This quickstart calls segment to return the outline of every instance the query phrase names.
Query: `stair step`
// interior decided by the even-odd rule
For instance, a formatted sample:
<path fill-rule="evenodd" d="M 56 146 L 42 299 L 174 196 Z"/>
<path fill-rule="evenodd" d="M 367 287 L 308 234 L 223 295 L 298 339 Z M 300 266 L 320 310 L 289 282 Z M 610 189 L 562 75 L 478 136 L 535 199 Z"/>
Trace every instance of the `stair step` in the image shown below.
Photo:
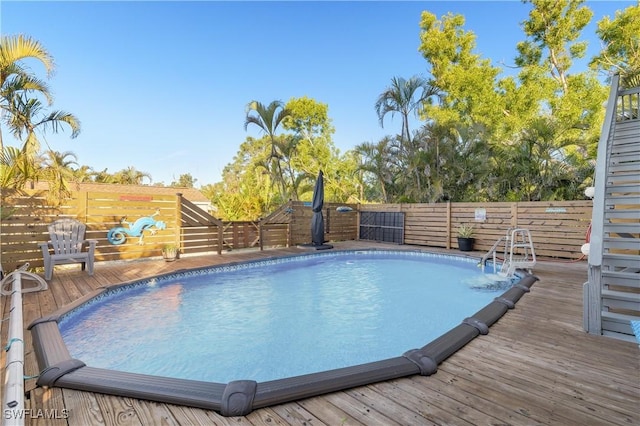
<path fill-rule="evenodd" d="M 640 234 L 640 223 L 608 223 L 610 224 L 605 224 L 604 229 L 605 232 L 621 234 Z M 633 237 L 625 237 L 628 238 L 635 238 Z"/>
<path fill-rule="evenodd" d="M 640 209 L 620 209 L 616 210 L 605 210 L 605 217 L 607 220 L 618 219 L 624 219 L 637 220 L 640 215 Z"/>
<path fill-rule="evenodd" d="M 602 326 L 603 330 L 606 330 L 624 334 L 632 335 L 634 334 L 629 321 L 636 320 L 640 320 L 640 316 L 635 316 L 623 314 L 616 313 L 607 311 L 602 311 L 601 315 L 602 319 Z"/>
<path fill-rule="evenodd" d="M 640 316 L 640 293 L 635 293 L 616 291 L 604 289 L 602 291 L 602 298 L 605 306 L 614 307 L 614 308 L 632 310 L 637 311 Z"/>
<path fill-rule="evenodd" d="M 640 239 L 634 238 L 624 238 L 604 237 L 603 240 L 605 249 L 619 249 L 640 250 Z"/>
<path fill-rule="evenodd" d="M 627 254 L 607 253 L 603 253 L 603 265 L 613 266 L 618 267 L 632 267 L 640 265 L 640 255 Z"/>
<path fill-rule="evenodd" d="M 604 271 L 604 269 L 601 273 L 603 285 L 610 285 L 625 286 L 640 289 L 640 274 L 636 272 L 610 271 Z"/>
<path fill-rule="evenodd" d="M 631 193 L 640 194 L 640 186 L 637 184 L 621 184 L 619 185 L 607 185 L 606 190 L 606 194 L 619 193 Z"/>

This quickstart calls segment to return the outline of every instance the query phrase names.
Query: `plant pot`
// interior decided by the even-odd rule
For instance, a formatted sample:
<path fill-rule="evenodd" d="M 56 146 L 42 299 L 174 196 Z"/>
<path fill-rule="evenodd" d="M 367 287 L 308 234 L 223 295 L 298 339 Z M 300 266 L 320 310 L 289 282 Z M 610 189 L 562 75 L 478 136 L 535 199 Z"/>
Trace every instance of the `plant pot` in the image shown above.
<path fill-rule="evenodd" d="M 175 261 L 177 257 L 177 250 L 173 250 L 169 249 L 170 250 L 164 249 L 163 248 L 162 253 L 163 257 L 165 261 L 170 262 Z"/>
<path fill-rule="evenodd" d="M 474 242 L 474 238 L 470 238 L 458 237 L 458 246 L 460 251 L 472 251 L 473 249 Z"/>

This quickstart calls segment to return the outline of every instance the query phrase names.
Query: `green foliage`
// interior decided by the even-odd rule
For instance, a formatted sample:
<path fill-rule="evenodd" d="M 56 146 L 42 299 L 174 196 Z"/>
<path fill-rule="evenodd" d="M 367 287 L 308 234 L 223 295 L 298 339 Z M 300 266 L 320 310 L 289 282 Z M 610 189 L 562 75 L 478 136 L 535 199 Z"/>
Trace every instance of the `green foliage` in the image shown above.
<path fill-rule="evenodd" d="M 245 129 L 258 127 L 260 138 L 246 137 L 232 162 L 226 166 L 220 183 L 205 185 L 200 189 L 218 209 L 218 216 L 227 220 L 253 220 L 266 215 L 288 200 L 310 200 L 318 170 L 325 172 L 325 200 L 340 202 L 409 202 L 555 200 L 581 198 L 584 187 L 593 183 L 593 166 L 603 119 L 607 88 L 597 79 L 597 71 L 620 72 L 626 85 L 640 85 L 640 6 L 635 5 L 599 21 L 597 33 L 605 44 L 600 54 L 591 60 L 591 71 L 574 72 L 574 61 L 585 57 L 586 45 L 581 35 L 594 15 L 582 0 L 525 0 L 523 5 L 530 8 L 528 19 L 522 22 L 523 40 L 514 43 L 516 74 L 503 77 L 502 70 L 476 52 L 476 34 L 466 29 L 464 16 L 449 13 L 439 18 L 427 11 L 421 14 L 418 49 L 425 61 L 426 77 L 392 77 L 390 85 L 382 90 L 374 105 L 381 126 L 389 113 L 402 119 L 397 134 L 357 145 L 353 150 L 341 154 L 332 141 L 334 131 L 328 105 L 306 96 L 264 104 L 252 100 L 246 108 Z M 39 99 L 50 100 L 49 88 L 20 62 L 25 57 L 37 58 L 49 72 L 53 66 L 52 59 L 37 42 L 27 38 L 2 38 L 0 103 L 6 128 L 23 141 L 23 149 L 2 150 L 0 177 L 2 185 L 18 186 L 41 178 L 47 173 L 63 187 L 66 180 L 130 183 L 140 183 L 151 176 L 132 167 L 112 174 L 82 166 L 75 169 L 72 153 L 48 153 L 46 161 L 40 155 L 36 129 L 57 131 L 61 125 L 71 128 L 73 137 L 80 128 L 75 116 L 61 112 L 49 114 Z M 170 185 L 193 187 L 196 181 L 188 172 Z M 409 128 L 409 118 L 413 116 L 422 122 Z"/>
<path fill-rule="evenodd" d="M 458 227 L 457 232 L 457 236 L 461 238 L 469 238 L 473 237 L 474 229 L 473 225 L 469 224 L 462 224 Z"/>
<path fill-rule="evenodd" d="M 70 193 L 69 185 L 72 178 L 71 166 L 75 161 L 66 160 L 68 156 L 75 158 L 75 154 L 68 152 L 62 154 L 49 150 L 42 155 L 38 134 L 50 131 L 56 133 L 65 127 L 70 127 L 72 139 L 80 133 L 80 122 L 74 115 L 63 111 L 48 111 L 52 98 L 47 83 L 37 77 L 25 63 L 25 61 L 35 61 L 44 67 L 48 77 L 54 70 L 54 59 L 39 42 L 27 36 L 16 36 L 2 36 L 0 42 L 0 182 L 5 194 L 7 190 L 21 190 L 25 184 L 43 179 L 49 181 L 49 197 L 51 202 L 58 202 Z M 18 139 L 22 141 L 22 148 L 7 147 L 3 145 L 2 128 L 3 124 Z"/>
<path fill-rule="evenodd" d="M 43 159 L 41 172 L 43 180 L 46 180 L 49 184 L 49 197 L 58 202 L 65 197 L 70 196 L 72 190 L 71 183 L 74 177 L 72 166 L 77 165 L 77 157 L 72 151 L 61 152 L 51 151 L 46 152 L 46 157 Z"/>
<path fill-rule="evenodd" d="M 495 87 L 495 81 L 501 69 L 492 66 L 489 61 L 474 53 L 475 45 L 475 34 L 462 28 L 465 22 L 463 15 L 446 14 L 440 21 L 431 12 L 422 12 L 419 50 L 427 61 L 433 79 L 432 84 L 441 91 L 441 102 L 436 105 L 424 105 L 424 116 L 446 126 L 456 123 L 464 123 L 468 125 L 481 124 L 488 128 L 493 128 L 502 119 L 502 110 L 499 95 Z"/>
<path fill-rule="evenodd" d="M 198 181 L 189 173 L 185 173 L 187 174 L 181 174 L 178 179 L 177 181 L 173 181 L 170 185 L 171 187 L 192 188 L 194 187 L 196 181 Z"/>
<path fill-rule="evenodd" d="M 325 200 L 330 201 L 351 202 L 359 189 L 355 162 L 351 156 L 342 157 L 330 138 L 334 130 L 329 118 L 327 105 L 308 98 L 291 98 L 287 105 L 271 103 L 272 108 L 256 106 L 250 110 L 252 119 L 246 120 L 267 129 L 265 136 L 259 139 L 248 137 L 241 146 L 232 163 L 224 168 L 222 182 L 202 187 L 201 191 L 211 200 L 218 210 L 217 215 L 226 220 L 254 220 L 267 214 L 289 200 L 311 200 L 315 180 L 319 170 L 323 169 L 325 181 Z M 265 124 L 276 119 L 274 110 L 277 106 L 286 112 L 280 122 L 290 132 L 276 135 L 274 129 L 279 126 Z"/>
<path fill-rule="evenodd" d="M 547 0 L 524 0 L 533 5 L 528 20 L 524 22 L 524 32 L 530 38 L 517 44 L 519 55 L 516 59 L 516 65 L 523 68 L 534 66 L 539 66 L 543 69 L 550 69 L 550 76 L 559 83 L 566 94 L 568 90 L 567 75 L 574 59 L 582 58 L 586 51 L 586 42 L 578 40 L 580 33 L 590 21 L 593 13 L 588 7 L 582 5 L 585 0 L 561 0 L 552 2 Z"/>
<path fill-rule="evenodd" d="M 328 116 L 328 105 L 324 103 L 318 102 L 313 99 L 304 96 L 300 98 L 291 98 L 286 104 L 284 109 L 290 113 L 283 119 L 283 125 L 284 129 L 292 131 L 297 134 L 302 138 L 312 140 L 319 136 L 333 133 L 333 129 L 331 126 L 331 121 Z"/>
<path fill-rule="evenodd" d="M 223 169 L 223 181 L 212 185 L 204 185 L 200 191 L 209 199 L 217 209 L 216 215 L 224 220 L 254 220 L 263 216 L 277 207 L 283 201 L 273 189 L 269 160 L 271 140 L 267 137 L 256 139 L 250 137 L 243 143 L 233 161 Z"/>
<path fill-rule="evenodd" d="M 113 176 L 113 183 L 125 184 L 134 185 L 140 185 L 144 183 L 144 179 L 147 179 L 149 183 L 152 181 L 151 176 L 149 173 L 137 170 L 134 166 L 130 166 L 117 172 Z"/>
<path fill-rule="evenodd" d="M 439 95 L 438 89 L 429 84 L 427 80 L 417 76 L 413 76 L 407 80 L 401 77 L 393 77 L 391 86 L 387 88 L 384 92 L 380 94 L 376 102 L 375 107 L 381 126 L 384 124 L 384 117 L 390 112 L 392 116 L 396 113 L 400 113 L 402 121 L 401 137 L 405 142 L 410 142 L 411 138 L 411 133 L 409 129 L 409 116 L 418 114 L 422 109 L 424 104 L 430 102 L 432 97 Z"/>
<path fill-rule="evenodd" d="M 607 16 L 598 22 L 598 28 L 597 33 L 605 46 L 601 53 L 593 58 L 590 63 L 592 68 L 611 73 L 619 73 L 622 78 L 622 83 L 627 87 L 635 87 L 640 86 L 640 4 L 635 4 L 622 11 L 617 11 L 614 20 Z"/>
<path fill-rule="evenodd" d="M 269 156 L 269 160 L 270 164 L 267 168 L 271 174 L 273 184 L 278 184 L 281 199 L 285 199 L 287 195 L 287 190 L 281 163 L 282 151 L 284 145 L 276 140 L 276 133 L 277 129 L 284 120 L 290 113 L 281 101 L 273 101 L 266 106 L 260 102 L 253 100 L 247 104 L 245 122 L 244 126 L 246 131 L 250 123 L 256 126 L 267 135 L 271 143 L 271 152 Z"/>

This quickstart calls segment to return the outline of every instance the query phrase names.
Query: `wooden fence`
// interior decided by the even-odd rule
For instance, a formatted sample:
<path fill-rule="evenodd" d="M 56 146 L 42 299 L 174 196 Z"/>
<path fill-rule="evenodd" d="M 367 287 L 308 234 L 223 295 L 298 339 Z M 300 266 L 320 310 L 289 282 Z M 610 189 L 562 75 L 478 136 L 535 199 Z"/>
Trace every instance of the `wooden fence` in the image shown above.
<path fill-rule="evenodd" d="M 122 260 L 161 256 L 162 247 L 166 244 L 177 244 L 183 254 L 214 252 L 220 253 L 225 250 L 260 246 L 258 222 L 223 222 L 207 213 L 179 194 L 173 195 L 96 192 L 76 192 L 68 199 L 63 200 L 59 206 L 52 206 L 47 203 L 44 191 L 31 191 L 25 195 L 3 199 L 2 220 L 0 224 L 0 261 L 4 270 L 8 271 L 28 261 L 32 267 L 43 267 L 42 253 L 37 244 L 49 240 L 47 225 L 57 219 L 67 217 L 76 218 L 87 225 L 86 239 L 97 239 L 96 261 Z M 136 221 L 143 218 L 150 218 L 157 223 L 138 236 L 135 232 Z M 119 230 L 125 241 L 121 244 L 112 244 L 108 238 L 109 230 Z"/>
<path fill-rule="evenodd" d="M 310 225 L 312 213 L 310 202 L 289 202 L 265 218 L 256 221 L 224 222 L 212 216 L 178 194 L 174 195 L 94 192 L 77 192 L 56 207 L 48 205 L 43 192 L 32 192 L 25 195 L 4 200 L 0 230 L 1 263 L 6 272 L 28 261 L 33 267 L 42 267 L 42 254 L 37 244 L 48 240 L 47 225 L 58 218 L 73 217 L 87 224 L 87 238 L 97 240 L 96 257 L 98 261 L 142 258 L 160 256 L 163 245 L 169 243 L 178 244 L 182 254 L 194 254 L 252 247 L 259 248 L 293 246 L 311 242 Z M 591 201 L 571 201 L 566 202 L 401 204 L 369 204 L 365 205 L 324 203 L 325 241 L 357 240 L 360 211 L 402 212 L 404 216 L 404 243 L 432 247 L 457 248 L 456 230 L 460 224 L 473 224 L 475 228 L 475 251 L 486 251 L 511 227 L 524 227 L 531 231 L 537 255 L 574 259 L 581 257 L 580 247 L 584 244 L 591 216 Z M 136 220 L 151 217 L 159 224 L 144 232 L 142 237 L 125 234 L 135 227 Z M 113 228 L 121 228 L 127 239 L 123 244 L 111 244 L 106 235 Z M 351 211 L 339 211 L 338 207 L 349 207 Z"/>
<path fill-rule="evenodd" d="M 404 244 L 410 244 L 448 248 L 457 248 L 457 228 L 462 224 L 470 224 L 474 226 L 475 250 L 485 252 L 512 227 L 526 228 L 530 230 L 537 255 L 573 259 L 581 258 L 581 246 L 585 243 L 592 213 L 592 202 L 588 200 L 580 201 L 497 203 L 448 203 L 426 204 L 390 204 L 362 205 L 358 208 L 362 211 L 376 211 L 403 212 L 405 216 Z"/>

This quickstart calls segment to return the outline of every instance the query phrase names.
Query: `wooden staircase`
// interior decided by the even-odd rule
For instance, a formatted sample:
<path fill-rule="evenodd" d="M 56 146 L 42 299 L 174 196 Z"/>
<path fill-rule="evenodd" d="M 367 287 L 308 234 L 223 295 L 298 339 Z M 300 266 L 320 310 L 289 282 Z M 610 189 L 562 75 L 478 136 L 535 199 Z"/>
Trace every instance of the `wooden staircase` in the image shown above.
<path fill-rule="evenodd" d="M 592 334 L 599 334 L 635 341 L 630 321 L 640 320 L 640 92 L 640 87 L 621 90 L 619 86 L 619 77 L 614 76 L 612 83 L 604 126 L 598 149 L 590 247 L 588 282 L 584 284 L 584 329 Z"/>

